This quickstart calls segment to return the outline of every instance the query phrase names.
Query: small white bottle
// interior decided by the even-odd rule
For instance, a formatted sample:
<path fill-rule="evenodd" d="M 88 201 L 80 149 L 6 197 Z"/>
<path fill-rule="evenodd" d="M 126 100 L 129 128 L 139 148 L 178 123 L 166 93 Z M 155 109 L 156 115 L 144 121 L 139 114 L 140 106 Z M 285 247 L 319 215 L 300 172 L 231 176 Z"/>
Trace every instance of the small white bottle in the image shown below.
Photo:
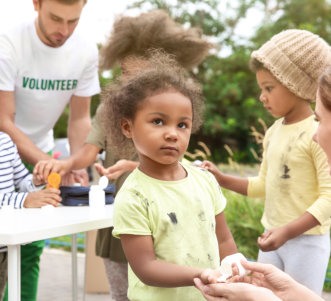
<path fill-rule="evenodd" d="M 101 207 L 105 205 L 105 193 L 103 189 L 98 185 L 91 185 L 89 193 L 89 206 L 92 207 Z"/>
<path fill-rule="evenodd" d="M 101 207 L 105 206 L 105 193 L 104 189 L 107 187 L 108 183 L 108 178 L 104 176 L 102 176 L 99 181 L 99 184 L 97 185 L 92 185 L 90 186 L 89 197 L 89 206 L 92 207 Z"/>

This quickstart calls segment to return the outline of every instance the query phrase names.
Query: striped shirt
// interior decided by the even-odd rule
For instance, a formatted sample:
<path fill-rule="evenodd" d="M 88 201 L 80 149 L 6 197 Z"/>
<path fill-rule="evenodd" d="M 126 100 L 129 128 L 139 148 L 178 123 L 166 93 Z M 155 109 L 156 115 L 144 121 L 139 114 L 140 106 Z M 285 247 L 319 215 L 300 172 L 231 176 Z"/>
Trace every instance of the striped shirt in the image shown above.
<path fill-rule="evenodd" d="M 4 206 L 9 206 L 15 208 L 23 208 L 23 205 L 28 192 L 33 191 L 37 189 L 34 185 L 32 181 L 32 176 L 26 168 L 22 162 L 18 153 L 16 146 L 11 139 L 6 133 L 0 132 L 0 208 Z M 6 247 L 0 247 L 0 252 L 6 251 Z M 20 192 L 16 192 L 16 190 Z"/>

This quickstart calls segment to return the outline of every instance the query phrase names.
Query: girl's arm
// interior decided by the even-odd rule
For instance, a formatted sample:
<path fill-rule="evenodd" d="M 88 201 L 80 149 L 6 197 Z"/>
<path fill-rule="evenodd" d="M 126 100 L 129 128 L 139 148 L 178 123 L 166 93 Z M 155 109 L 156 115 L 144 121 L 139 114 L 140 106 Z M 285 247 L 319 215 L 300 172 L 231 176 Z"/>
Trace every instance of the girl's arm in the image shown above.
<path fill-rule="evenodd" d="M 189 286 L 194 285 L 193 279 L 200 276 L 203 270 L 203 269 L 191 267 L 186 267 L 158 260 L 155 255 L 152 237 L 148 235 L 133 235 L 123 234 L 119 236 L 127 259 L 133 271 L 140 280 L 147 285 L 151 286 L 166 287 L 172 287 Z"/>
<path fill-rule="evenodd" d="M 227 256 L 238 252 L 236 245 L 231 232 L 227 224 L 225 217 L 224 212 L 223 212 L 215 216 L 216 222 L 216 233 L 218 241 L 220 258 L 221 260 Z"/>
<path fill-rule="evenodd" d="M 296 237 L 300 235 L 314 227 L 320 224 L 318 220 L 311 214 L 306 212 L 295 220 L 282 227 L 276 228 L 262 234 L 258 239 L 258 244 L 262 251 L 270 251 L 278 249 L 281 246 L 287 241 Z"/>
<path fill-rule="evenodd" d="M 215 177 L 220 186 L 229 190 L 230 190 L 234 191 L 243 195 L 247 195 L 248 181 L 248 179 L 229 175 L 223 173 L 217 168 L 215 164 L 211 162 L 206 160 L 207 161 L 203 161 L 200 167 L 204 168 L 211 172 Z"/>

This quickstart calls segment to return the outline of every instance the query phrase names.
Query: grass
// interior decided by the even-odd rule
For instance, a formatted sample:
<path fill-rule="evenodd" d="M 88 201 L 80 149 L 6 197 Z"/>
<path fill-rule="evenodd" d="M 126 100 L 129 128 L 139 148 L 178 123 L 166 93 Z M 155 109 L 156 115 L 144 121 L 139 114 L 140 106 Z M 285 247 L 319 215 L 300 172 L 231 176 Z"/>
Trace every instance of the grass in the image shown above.
<path fill-rule="evenodd" d="M 259 199 L 250 199 L 246 197 L 227 190 L 223 190 L 224 195 L 228 201 L 228 203 L 225 212 L 226 219 L 233 236 L 236 242 L 239 252 L 243 253 L 248 258 L 256 260 L 257 258 L 258 250 L 257 239 L 263 231 L 263 227 L 260 222 L 263 211 L 263 202 Z"/>
<path fill-rule="evenodd" d="M 72 240 L 72 236 L 71 235 L 67 235 L 65 236 L 58 237 L 51 239 L 47 239 L 45 242 L 46 247 L 48 247 L 60 249 L 67 251 L 71 251 Z M 85 233 L 80 233 L 78 234 L 77 235 L 77 248 L 78 252 L 84 252 L 85 248 Z"/>
<path fill-rule="evenodd" d="M 330 293 L 331 289 L 331 260 L 329 260 L 328 266 L 328 270 L 326 276 L 326 280 L 324 284 L 324 288 L 322 288 L 326 291 L 329 291 Z"/>

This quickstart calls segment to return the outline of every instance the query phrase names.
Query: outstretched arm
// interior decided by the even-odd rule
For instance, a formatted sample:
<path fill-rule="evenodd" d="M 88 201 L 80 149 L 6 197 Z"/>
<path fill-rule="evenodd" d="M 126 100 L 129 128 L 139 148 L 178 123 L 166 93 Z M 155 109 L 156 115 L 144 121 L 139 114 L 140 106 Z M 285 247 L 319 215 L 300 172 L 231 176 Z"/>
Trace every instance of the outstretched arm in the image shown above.
<path fill-rule="evenodd" d="M 39 161 L 36 165 L 33 172 L 34 176 L 39 177 L 40 180 L 46 181 L 49 174 L 53 172 L 57 172 L 62 176 L 72 170 L 76 170 L 88 167 L 94 162 L 96 157 L 100 150 L 97 146 L 93 145 L 94 144 L 85 143 L 76 153 L 67 158 L 59 160 L 54 159 L 48 160 Z"/>
<path fill-rule="evenodd" d="M 119 177 L 124 173 L 128 171 L 133 171 L 139 164 L 139 162 L 135 161 L 125 160 L 127 159 L 122 159 L 118 161 L 113 165 L 107 168 L 98 163 L 95 163 L 94 165 L 96 169 L 100 176 L 107 176 L 108 180 L 116 179 Z"/>
<path fill-rule="evenodd" d="M 132 269 L 140 280 L 147 285 L 162 287 L 170 287 L 189 286 L 194 284 L 192 280 L 196 277 L 200 277 L 203 269 L 191 267 L 187 267 L 162 261 L 157 259 L 154 252 L 152 237 L 145 235 L 145 236 L 122 234 L 120 237 L 125 254 Z"/>
<path fill-rule="evenodd" d="M 215 177 L 221 187 L 234 191 L 243 195 L 247 195 L 248 179 L 233 176 L 223 173 L 217 168 L 215 164 L 209 161 L 205 160 L 205 162 L 204 160 L 200 166 L 200 167 L 204 168 L 211 172 Z"/>

